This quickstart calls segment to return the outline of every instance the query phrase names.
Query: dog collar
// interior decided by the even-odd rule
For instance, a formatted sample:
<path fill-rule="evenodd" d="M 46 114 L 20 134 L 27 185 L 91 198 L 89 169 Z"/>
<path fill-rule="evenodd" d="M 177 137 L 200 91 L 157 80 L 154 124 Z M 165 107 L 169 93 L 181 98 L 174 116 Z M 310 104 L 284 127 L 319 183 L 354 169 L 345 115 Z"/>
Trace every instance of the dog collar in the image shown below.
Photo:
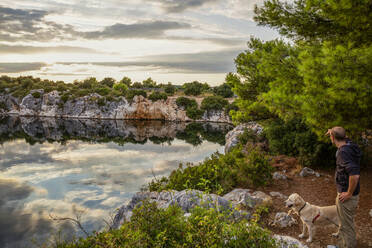
<path fill-rule="evenodd" d="M 320 217 L 320 213 L 317 215 L 316 215 L 312 221 L 313 225 L 314 224 L 318 217 L 319 218 Z"/>
<path fill-rule="evenodd" d="M 298 212 L 300 216 L 300 213 L 305 207 L 307 203 L 305 201 L 305 203 Z"/>

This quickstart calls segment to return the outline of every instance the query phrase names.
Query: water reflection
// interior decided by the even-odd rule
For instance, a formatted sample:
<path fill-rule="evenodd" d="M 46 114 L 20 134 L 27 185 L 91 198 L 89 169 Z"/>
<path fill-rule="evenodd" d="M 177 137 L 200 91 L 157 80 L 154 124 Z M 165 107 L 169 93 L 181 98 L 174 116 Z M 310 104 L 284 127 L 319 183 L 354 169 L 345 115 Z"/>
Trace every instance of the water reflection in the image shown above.
<path fill-rule="evenodd" d="M 103 219 L 108 219 L 109 214 L 131 197 L 141 186 L 152 178 L 152 171 L 158 176 L 166 175 L 182 161 L 198 162 L 217 150 L 222 151 L 225 133 L 230 129 L 228 125 L 189 123 L 122 121 L 67 120 L 48 118 L 43 119 L 29 118 L 5 118 L 0 120 L 0 242 L 4 247 L 29 247 L 29 239 L 43 240 L 50 235 L 50 231 L 64 230 L 63 235 L 72 236 L 66 231 L 74 229 L 69 223 L 57 223 L 50 220 L 49 215 L 73 217 L 76 211 L 84 211 L 83 223 L 88 231 L 101 229 L 104 225 Z"/>

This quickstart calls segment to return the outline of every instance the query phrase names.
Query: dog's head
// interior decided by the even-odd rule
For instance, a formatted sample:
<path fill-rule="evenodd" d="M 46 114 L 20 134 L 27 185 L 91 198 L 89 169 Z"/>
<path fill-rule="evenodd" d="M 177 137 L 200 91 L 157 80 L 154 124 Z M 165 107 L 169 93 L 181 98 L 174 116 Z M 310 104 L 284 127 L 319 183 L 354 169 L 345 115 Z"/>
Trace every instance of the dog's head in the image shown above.
<path fill-rule="evenodd" d="M 304 205 L 305 202 L 299 194 L 295 193 L 291 194 L 285 202 L 286 206 L 290 208 L 299 208 Z"/>

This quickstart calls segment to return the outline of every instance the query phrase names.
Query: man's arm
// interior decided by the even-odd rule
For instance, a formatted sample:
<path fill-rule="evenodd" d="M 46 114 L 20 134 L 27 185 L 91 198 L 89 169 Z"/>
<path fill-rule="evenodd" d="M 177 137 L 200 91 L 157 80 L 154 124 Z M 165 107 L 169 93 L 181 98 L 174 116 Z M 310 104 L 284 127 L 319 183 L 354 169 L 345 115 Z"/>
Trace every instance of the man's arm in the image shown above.
<path fill-rule="evenodd" d="M 347 200 L 352 197 L 353 194 L 357 186 L 359 179 L 360 175 L 350 175 L 349 178 L 349 182 L 348 191 L 346 192 L 342 192 L 339 197 L 339 199 L 342 203 L 343 202 Z"/>

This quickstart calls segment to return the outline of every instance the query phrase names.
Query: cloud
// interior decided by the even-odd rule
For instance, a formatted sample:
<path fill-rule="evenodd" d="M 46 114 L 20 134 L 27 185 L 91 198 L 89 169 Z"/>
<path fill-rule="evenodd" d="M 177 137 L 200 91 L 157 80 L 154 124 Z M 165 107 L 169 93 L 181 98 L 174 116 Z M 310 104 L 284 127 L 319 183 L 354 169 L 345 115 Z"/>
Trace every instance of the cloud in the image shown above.
<path fill-rule="evenodd" d="M 140 22 L 129 24 L 118 23 L 104 27 L 103 30 L 88 31 L 86 32 L 78 31 L 71 25 L 63 24 L 59 24 L 55 22 L 46 20 L 47 16 L 54 13 L 41 10 L 25 10 L 0 7 L 0 40 L 5 41 L 39 41 L 62 40 L 72 40 L 80 38 L 91 39 L 104 39 L 135 38 L 153 38 L 162 37 L 167 30 L 182 29 L 187 29 L 191 27 L 191 25 L 186 23 L 167 21 L 154 21 Z M 76 50 L 76 48 L 69 48 L 72 49 Z"/>
<path fill-rule="evenodd" d="M 56 38 L 67 38 L 75 33 L 76 33 L 71 25 L 64 25 L 58 24 L 54 22 L 45 20 L 45 18 L 49 13 L 43 10 L 30 10 L 14 9 L 10 8 L 0 7 L 0 40 L 5 41 L 32 41 L 36 40 L 41 41 L 47 41 L 52 40 Z"/>
<path fill-rule="evenodd" d="M 116 67 L 144 67 L 144 70 L 165 70 L 172 73 L 176 73 L 180 72 L 185 73 L 224 73 L 235 70 L 234 69 L 233 59 L 242 51 L 239 49 L 231 49 L 227 50 L 222 50 L 206 52 L 193 53 L 166 54 L 140 57 L 136 60 L 125 62 L 91 62 L 93 63 L 85 62 L 68 62 L 60 63 L 65 65 L 82 64 Z"/>
<path fill-rule="evenodd" d="M 124 24 L 118 23 L 111 26 L 106 26 L 102 31 L 84 32 L 79 33 L 83 38 L 90 39 L 119 38 L 152 38 L 161 37 L 165 31 L 175 29 L 186 29 L 191 27 L 189 24 L 176 22 L 162 21 L 154 21 L 150 22 L 147 22 L 131 24 Z"/>
<path fill-rule="evenodd" d="M 29 71 L 40 70 L 41 68 L 46 66 L 48 64 L 37 62 L 24 63 L 22 62 L 15 62 L 11 63 L 0 63 L 0 73 L 17 73 Z"/>
<path fill-rule="evenodd" d="M 102 53 L 98 51 L 97 50 L 88 48 L 71 46 L 45 46 L 47 47 L 40 46 L 32 46 L 14 45 L 10 45 L 0 44 L 0 54 L 10 54 L 14 53 L 27 54 L 48 53 Z"/>
<path fill-rule="evenodd" d="M 212 2 L 216 2 L 219 0 L 187 0 L 189 1 L 181 0 L 149 0 L 158 4 L 164 10 L 168 13 L 179 13 L 191 8 L 195 8 L 203 6 L 205 3 Z"/>

